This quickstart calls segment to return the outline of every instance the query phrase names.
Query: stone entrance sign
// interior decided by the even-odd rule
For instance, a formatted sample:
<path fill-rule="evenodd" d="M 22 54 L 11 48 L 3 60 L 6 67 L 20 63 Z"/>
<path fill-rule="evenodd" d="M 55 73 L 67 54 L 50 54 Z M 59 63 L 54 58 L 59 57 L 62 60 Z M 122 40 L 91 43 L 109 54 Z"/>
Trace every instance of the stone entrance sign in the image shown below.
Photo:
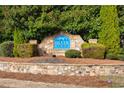
<path fill-rule="evenodd" d="M 61 33 L 51 36 L 46 37 L 41 43 L 41 44 L 38 45 L 39 53 L 41 55 L 46 54 L 51 55 L 64 56 L 66 50 L 67 51 L 69 49 L 73 49 L 80 50 L 81 48 L 81 44 L 84 43 L 84 42 L 80 36 L 81 35 L 73 35 L 66 33 Z"/>
<path fill-rule="evenodd" d="M 68 36 L 64 35 L 59 35 L 55 37 L 54 40 L 54 49 L 70 49 L 70 38 Z"/>

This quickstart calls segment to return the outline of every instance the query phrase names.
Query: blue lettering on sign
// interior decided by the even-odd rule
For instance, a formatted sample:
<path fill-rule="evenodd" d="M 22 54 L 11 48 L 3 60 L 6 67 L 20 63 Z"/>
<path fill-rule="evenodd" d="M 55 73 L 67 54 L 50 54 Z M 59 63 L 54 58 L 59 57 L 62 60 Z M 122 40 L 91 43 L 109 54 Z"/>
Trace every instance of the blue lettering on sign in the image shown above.
<path fill-rule="evenodd" d="M 54 39 L 54 49 L 69 49 L 70 47 L 70 38 L 68 36 L 62 35 L 58 35 L 60 36 L 56 36 Z"/>

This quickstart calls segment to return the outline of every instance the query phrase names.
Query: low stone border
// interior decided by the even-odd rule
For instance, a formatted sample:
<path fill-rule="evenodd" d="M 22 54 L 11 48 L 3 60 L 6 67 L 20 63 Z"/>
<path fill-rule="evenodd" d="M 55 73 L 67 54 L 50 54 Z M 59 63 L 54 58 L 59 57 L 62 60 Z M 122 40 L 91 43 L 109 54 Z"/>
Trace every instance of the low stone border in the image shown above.
<path fill-rule="evenodd" d="M 72 76 L 70 75 L 81 76 L 102 76 L 100 75 L 105 76 L 111 75 L 118 76 L 124 76 L 124 65 L 106 64 L 102 64 L 98 65 L 94 64 L 67 64 L 65 63 L 61 64 L 45 63 L 23 63 L 19 62 L 21 63 L 7 62 L 0 62 L 0 69 L 1 71 L 12 72 L 29 73 L 36 74 L 40 74 L 57 75 L 65 75 Z"/>

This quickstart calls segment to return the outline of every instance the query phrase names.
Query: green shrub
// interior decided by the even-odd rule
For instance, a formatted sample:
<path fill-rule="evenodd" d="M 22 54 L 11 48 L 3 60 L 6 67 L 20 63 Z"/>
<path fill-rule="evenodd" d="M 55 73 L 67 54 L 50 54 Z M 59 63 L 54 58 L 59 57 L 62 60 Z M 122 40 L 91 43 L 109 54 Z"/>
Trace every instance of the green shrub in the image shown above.
<path fill-rule="evenodd" d="M 124 48 L 120 48 L 120 54 L 124 54 Z"/>
<path fill-rule="evenodd" d="M 12 41 L 7 41 L 0 44 L 0 56 L 7 57 L 12 57 L 13 55 L 13 49 L 14 45 Z"/>
<path fill-rule="evenodd" d="M 69 51 L 68 49 L 65 53 L 65 56 L 69 58 L 80 58 L 81 56 L 81 52 L 77 50 L 71 49 Z"/>
<path fill-rule="evenodd" d="M 104 45 L 96 43 L 84 43 L 81 45 L 82 51 L 82 53 L 83 57 L 88 58 L 97 58 L 95 59 L 99 58 L 97 59 L 103 59 L 105 54 L 105 50 L 106 50 Z"/>
<path fill-rule="evenodd" d="M 113 54 L 107 54 L 106 57 L 106 59 L 117 60 L 118 60 L 118 55 L 116 54 L 117 55 Z"/>
<path fill-rule="evenodd" d="M 119 54 L 118 57 L 118 59 L 124 61 L 124 54 Z"/>
<path fill-rule="evenodd" d="M 14 44 L 13 53 L 14 57 L 18 57 L 19 56 L 18 53 L 17 45 L 19 44 Z"/>
<path fill-rule="evenodd" d="M 18 30 L 14 31 L 14 44 L 22 44 L 27 42 L 26 38 L 25 37 L 24 32 L 21 31 L 21 30 Z"/>
<path fill-rule="evenodd" d="M 18 57 L 19 56 L 17 52 L 18 52 L 17 45 L 20 44 L 26 43 L 26 40 L 24 34 L 21 30 L 17 30 L 15 31 L 14 32 L 14 46 L 13 53 L 15 57 Z"/>
<path fill-rule="evenodd" d="M 19 57 L 30 57 L 37 56 L 37 45 L 34 45 L 26 43 L 24 44 L 17 44 L 16 47 L 16 54 L 15 55 Z"/>
<path fill-rule="evenodd" d="M 120 60 L 124 61 L 124 54 L 116 54 L 118 55 L 112 54 L 108 54 L 107 56 L 106 54 L 106 59 L 116 60 Z"/>

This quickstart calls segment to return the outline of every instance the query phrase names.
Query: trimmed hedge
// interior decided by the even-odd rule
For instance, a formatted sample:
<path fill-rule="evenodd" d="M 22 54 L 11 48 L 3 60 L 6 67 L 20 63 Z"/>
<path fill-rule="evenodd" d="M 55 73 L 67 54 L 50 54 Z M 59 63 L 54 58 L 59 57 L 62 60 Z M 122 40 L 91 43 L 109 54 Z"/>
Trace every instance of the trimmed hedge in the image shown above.
<path fill-rule="evenodd" d="M 72 58 L 80 58 L 81 56 L 81 52 L 77 50 L 71 49 L 69 51 L 68 49 L 65 53 L 65 57 Z"/>
<path fill-rule="evenodd" d="M 0 56 L 7 57 L 13 57 L 13 49 L 14 45 L 12 41 L 7 41 L 0 44 Z"/>
<path fill-rule="evenodd" d="M 82 50 L 82 54 L 84 58 L 93 58 L 100 59 L 104 59 L 105 53 L 106 50 L 104 45 L 96 43 L 83 43 L 81 46 Z"/>
<path fill-rule="evenodd" d="M 36 53 L 38 53 L 37 50 L 37 45 L 35 45 L 26 43 L 24 44 L 17 44 L 15 50 L 16 48 L 15 52 L 16 50 L 15 54 L 16 53 L 15 55 L 18 57 L 31 57 L 39 55 Z"/>

